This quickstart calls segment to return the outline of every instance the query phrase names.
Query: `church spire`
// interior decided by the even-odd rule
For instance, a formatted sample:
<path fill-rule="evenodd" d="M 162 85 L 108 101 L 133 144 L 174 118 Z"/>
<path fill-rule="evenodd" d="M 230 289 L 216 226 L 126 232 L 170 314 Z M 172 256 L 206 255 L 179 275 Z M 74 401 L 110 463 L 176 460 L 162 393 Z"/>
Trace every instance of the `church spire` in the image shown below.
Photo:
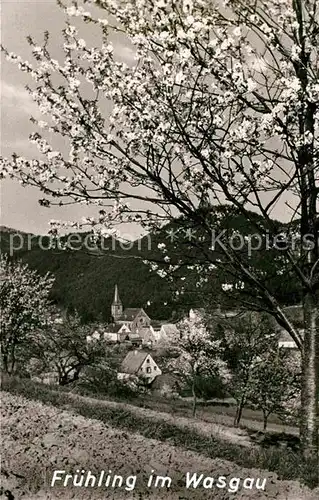
<path fill-rule="evenodd" d="M 122 304 L 122 303 L 119 297 L 118 287 L 116 283 L 115 287 L 114 298 L 111 308 L 111 313 L 114 320 L 115 321 L 121 316 L 123 311 Z"/>
<path fill-rule="evenodd" d="M 119 297 L 118 287 L 116 283 L 115 288 L 115 290 L 113 304 L 118 304 L 122 302 L 120 300 Z"/>

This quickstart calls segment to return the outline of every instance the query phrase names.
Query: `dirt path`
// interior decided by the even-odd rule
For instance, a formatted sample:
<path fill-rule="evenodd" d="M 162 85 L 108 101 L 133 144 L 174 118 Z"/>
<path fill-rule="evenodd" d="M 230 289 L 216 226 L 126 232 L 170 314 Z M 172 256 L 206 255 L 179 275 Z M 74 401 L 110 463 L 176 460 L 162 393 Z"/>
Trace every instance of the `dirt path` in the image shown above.
<path fill-rule="evenodd" d="M 4 392 L 2 396 L 2 416 L 1 423 L 4 440 L 2 450 L 2 469 L 3 489 L 11 490 L 11 500 L 83 500 L 120 499 L 181 500 L 185 499 L 204 500 L 213 498 L 217 500 L 267 500 L 318 500 L 319 492 L 303 488 L 295 481 L 279 481 L 276 474 L 256 469 L 244 469 L 228 461 L 216 459 L 212 460 L 193 452 L 187 451 L 153 439 L 148 439 L 136 433 L 130 433 L 118 430 L 92 419 L 87 419 L 78 415 Z M 77 469 L 87 471 L 98 476 L 103 471 L 112 470 L 112 474 L 123 475 L 124 483 L 122 487 L 113 488 L 102 486 L 100 488 L 68 486 L 50 487 L 54 470 L 61 470 L 73 475 Z M 185 479 L 188 472 L 202 474 L 214 478 L 215 482 L 206 489 L 202 487 L 187 489 Z M 163 476 L 170 476 L 172 480 L 170 488 L 147 488 L 147 482 L 152 471 Z M 255 484 L 249 489 L 243 489 L 243 480 L 248 477 L 266 479 L 264 490 L 257 490 Z M 127 492 L 124 488 L 128 475 L 138 478 L 133 490 Z M 225 488 L 217 487 L 216 482 L 220 476 L 224 476 Z M 228 490 L 235 487 L 237 483 L 238 489 L 236 493 Z M 0 494 L 0 498 L 4 500 L 9 497 Z"/>
<path fill-rule="evenodd" d="M 235 412 L 235 401 L 231 398 L 227 398 L 222 400 L 218 399 L 211 400 L 215 404 L 207 405 L 210 401 L 198 400 L 202 403 L 207 403 L 204 405 L 198 404 L 197 414 L 197 418 L 205 422 L 219 424 L 233 427 Z M 248 408 L 244 409 L 241 421 L 241 427 L 244 427 L 254 431 L 263 431 L 263 418 L 261 413 L 255 410 L 251 410 Z M 272 417 L 270 417 L 267 427 L 268 432 L 284 433 L 299 436 L 299 428 L 295 426 L 284 424 L 279 421 L 272 421 Z M 232 405 L 233 410 L 233 414 L 228 414 L 226 407 L 219 403 L 225 403 L 227 402 Z M 190 412 L 192 402 L 192 398 L 182 398 L 183 402 L 188 403 Z M 172 411 L 171 404 L 167 403 L 167 408 L 161 410 L 170 414 Z M 184 416 L 186 410 L 178 407 L 177 410 L 178 414 Z"/>
<path fill-rule="evenodd" d="M 232 426 L 234 419 L 233 417 L 222 412 L 222 410 L 219 406 L 215 413 L 212 408 L 211 412 L 204 411 L 198 410 L 198 417 L 202 419 L 207 422 L 220 423 L 224 425 Z M 292 434 L 298 436 L 299 436 L 299 431 L 298 427 L 271 422 L 269 422 L 267 426 L 267 431 L 272 432 Z M 246 427 L 251 430 L 262 431 L 263 429 L 263 421 L 255 420 L 251 418 L 243 417 L 241 420 L 241 426 Z"/>
<path fill-rule="evenodd" d="M 169 423 L 179 428 L 186 429 L 190 429 L 194 430 L 200 434 L 209 437 L 213 436 L 219 439 L 249 447 L 253 446 L 246 430 L 242 429 L 236 429 L 230 426 L 209 422 L 202 421 L 197 419 L 175 415 L 165 412 L 161 412 L 124 403 L 105 400 L 97 400 L 93 398 L 81 396 L 70 393 L 70 397 L 75 400 L 89 402 L 96 404 L 103 405 L 109 408 L 119 408 L 130 411 L 133 414 L 140 417 L 145 417 L 154 421 Z"/>

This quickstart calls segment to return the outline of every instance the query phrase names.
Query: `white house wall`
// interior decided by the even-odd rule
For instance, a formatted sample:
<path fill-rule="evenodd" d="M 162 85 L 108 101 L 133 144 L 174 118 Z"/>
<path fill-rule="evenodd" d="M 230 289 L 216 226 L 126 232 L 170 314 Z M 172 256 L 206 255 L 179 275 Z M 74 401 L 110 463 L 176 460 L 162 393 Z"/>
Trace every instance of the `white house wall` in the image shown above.
<path fill-rule="evenodd" d="M 157 376 L 162 374 L 162 372 L 158 366 L 150 355 L 148 355 L 146 359 L 144 361 L 138 372 L 138 375 L 142 375 L 147 378 L 152 379 L 156 377 Z M 149 372 L 147 369 L 148 367 L 150 370 Z"/>

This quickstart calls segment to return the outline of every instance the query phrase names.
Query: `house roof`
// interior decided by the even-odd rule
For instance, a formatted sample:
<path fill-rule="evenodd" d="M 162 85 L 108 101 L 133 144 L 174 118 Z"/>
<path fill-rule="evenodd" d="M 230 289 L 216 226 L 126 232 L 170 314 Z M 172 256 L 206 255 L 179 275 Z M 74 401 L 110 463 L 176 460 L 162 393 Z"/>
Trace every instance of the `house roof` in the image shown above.
<path fill-rule="evenodd" d="M 121 365 L 120 371 L 123 373 L 134 374 L 137 372 L 149 354 L 149 353 L 139 350 L 135 350 L 129 352 L 124 359 Z"/>
<path fill-rule="evenodd" d="M 178 333 L 178 329 L 176 325 L 171 323 L 167 323 L 162 325 L 162 329 L 164 333 L 165 334 L 169 336 L 170 335 L 175 335 Z"/>
<path fill-rule="evenodd" d="M 149 327 L 140 328 L 139 326 L 138 331 L 138 333 L 140 337 L 145 341 L 143 342 L 152 342 L 156 341 L 156 339 L 153 333 L 150 329 Z"/>
<path fill-rule="evenodd" d="M 163 323 L 161 322 L 163 321 L 157 320 L 151 320 L 151 323 L 150 323 L 153 328 L 156 329 L 160 329 Z"/>
<path fill-rule="evenodd" d="M 108 324 L 105 329 L 105 333 L 118 333 L 122 326 L 121 324 Z"/>
<path fill-rule="evenodd" d="M 131 340 L 135 339 L 133 340 L 139 339 L 141 338 L 139 334 L 138 333 L 134 333 L 132 332 L 128 334 L 129 339 Z"/>
<path fill-rule="evenodd" d="M 142 308 L 126 308 L 125 310 L 124 308 L 123 314 L 119 317 L 117 321 L 125 321 L 125 320 L 129 321 L 133 321 L 140 312 L 142 312 L 147 316 L 145 312 Z"/>
<path fill-rule="evenodd" d="M 292 338 L 288 332 L 286 330 L 282 329 L 279 333 L 279 343 L 284 342 L 294 342 Z M 298 332 L 303 339 L 304 336 L 304 331 L 303 329 L 299 329 Z"/>

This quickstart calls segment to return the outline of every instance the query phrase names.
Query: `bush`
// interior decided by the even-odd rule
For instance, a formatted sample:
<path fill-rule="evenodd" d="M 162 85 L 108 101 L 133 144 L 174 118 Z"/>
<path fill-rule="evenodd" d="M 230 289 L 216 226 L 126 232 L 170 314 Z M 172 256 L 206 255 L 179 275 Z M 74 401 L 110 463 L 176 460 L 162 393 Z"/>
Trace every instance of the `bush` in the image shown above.
<path fill-rule="evenodd" d="M 115 397 L 121 399 L 132 399 L 136 397 L 138 391 L 137 388 L 125 382 L 126 381 L 113 380 L 109 385 L 107 394 L 111 397 Z"/>
<path fill-rule="evenodd" d="M 107 364 L 99 363 L 101 364 L 85 367 L 81 375 L 79 380 L 76 385 L 79 389 L 84 389 L 94 394 L 99 395 L 108 394 L 109 387 L 112 382 L 116 379 L 116 374 L 111 370 Z"/>
<path fill-rule="evenodd" d="M 198 397 L 202 398 L 206 400 L 217 398 L 221 399 L 227 396 L 227 392 L 226 391 L 223 383 L 221 379 L 217 376 L 197 377 L 195 381 L 195 389 Z"/>

